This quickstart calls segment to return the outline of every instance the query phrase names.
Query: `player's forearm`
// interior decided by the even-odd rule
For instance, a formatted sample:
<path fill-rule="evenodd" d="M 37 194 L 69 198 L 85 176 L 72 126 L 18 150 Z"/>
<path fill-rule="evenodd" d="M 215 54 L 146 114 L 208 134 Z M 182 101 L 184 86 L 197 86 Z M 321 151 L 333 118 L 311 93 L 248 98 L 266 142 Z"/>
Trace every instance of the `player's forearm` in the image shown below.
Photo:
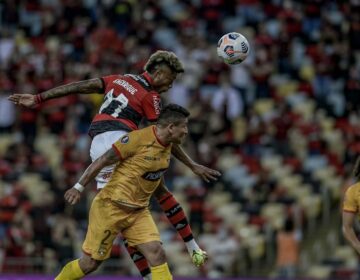
<path fill-rule="evenodd" d="M 357 237 L 352 227 L 344 226 L 343 226 L 342 230 L 344 235 L 347 240 L 356 251 L 360 254 L 360 242 Z"/>
<path fill-rule="evenodd" d="M 180 146 L 181 145 L 173 144 L 172 149 L 172 154 L 180 161 L 190 168 L 192 168 L 195 163 L 185 152 Z"/>
<path fill-rule="evenodd" d="M 91 163 L 80 178 L 78 182 L 80 184 L 84 187 L 90 183 L 97 175 L 105 165 L 101 164 L 97 161 L 94 161 L 92 164 Z"/>
<path fill-rule="evenodd" d="M 72 83 L 54 88 L 44 92 L 40 93 L 39 95 L 42 101 L 46 100 L 60 97 L 72 94 L 86 94 L 103 92 L 103 84 L 101 80 L 102 79 L 96 78 L 94 79 L 86 80 Z"/>
<path fill-rule="evenodd" d="M 94 179 L 101 170 L 102 169 L 107 166 L 117 163 L 120 159 L 116 153 L 115 152 L 113 148 L 110 148 L 107 152 L 97 159 L 91 164 L 88 167 L 80 178 L 78 182 L 80 185 L 85 186 L 92 180 Z"/>

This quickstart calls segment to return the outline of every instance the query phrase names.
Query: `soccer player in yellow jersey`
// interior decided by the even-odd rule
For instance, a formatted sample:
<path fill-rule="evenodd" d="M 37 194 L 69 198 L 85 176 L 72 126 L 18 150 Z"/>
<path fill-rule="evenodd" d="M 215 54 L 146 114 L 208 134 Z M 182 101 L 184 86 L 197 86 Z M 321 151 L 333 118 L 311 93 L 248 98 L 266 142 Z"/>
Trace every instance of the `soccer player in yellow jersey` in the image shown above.
<path fill-rule="evenodd" d="M 353 248 L 360 254 L 360 242 L 355 233 L 353 226 L 354 221 L 356 216 L 360 216 L 360 156 L 356 162 L 353 172 L 356 179 L 356 183 L 352 185 L 346 190 L 343 205 L 342 223 L 342 227 L 343 233 L 345 237 L 350 243 Z"/>
<path fill-rule="evenodd" d="M 153 220 L 148 207 L 150 198 L 161 183 L 162 176 L 169 166 L 172 144 L 180 144 L 188 132 L 187 125 L 189 112 L 180 106 L 173 104 L 169 104 L 161 112 L 156 125 L 139 130 L 133 131 L 122 137 L 114 143 L 112 148 L 90 165 L 79 179 L 78 186 L 84 187 L 93 179 L 103 167 L 112 164 L 117 164 L 109 181 L 101 191 L 97 194 L 92 203 L 89 215 L 89 224 L 85 240 L 82 247 L 85 254 L 79 259 L 69 262 L 55 279 L 60 280 L 72 280 L 79 279 L 97 269 L 101 262 L 109 258 L 113 241 L 119 232 L 128 240 L 130 246 L 137 248 L 145 257 L 150 265 L 153 280 L 165 280 L 172 279 L 166 260 L 166 256 L 161 244 L 158 230 Z M 74 186 L 65 193 L 65 198 L 69 203 L 74 204 L 80 200 L 80 194 Z"/>

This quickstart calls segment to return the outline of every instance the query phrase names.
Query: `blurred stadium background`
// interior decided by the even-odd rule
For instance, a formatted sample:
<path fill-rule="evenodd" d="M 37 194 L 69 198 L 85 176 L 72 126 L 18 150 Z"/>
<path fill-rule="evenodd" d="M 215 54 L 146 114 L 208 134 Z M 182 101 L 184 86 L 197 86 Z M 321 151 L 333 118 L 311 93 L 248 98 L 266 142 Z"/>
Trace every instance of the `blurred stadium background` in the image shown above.
<path fill-rule="evenodd" d="M 54 275 L 65 262 L 81 254 L 81 244 L 86 229 L 87 209 L 96 192 L 94 186 L 74 208 L 64 204 L 63 192 L 73 185 L 89 162 L 87 129 L 102 99 L 101 95 L 68 97 L 47 102 L 34 110 L 19 108 L 6 101 L 10 93 L 36 93 L 64 83 L 115 73 L 140 73 L 147 58 L 155 49 L 173 50 L 185 64 L 186 72 L 165 97 L 166 101 L 183 105 L 191 111 L 190 132 L 186 146 L 187 151 L 201 163 L 219 169 L 224 175 L 216 184 L 207 184 L 195 177 L 183 166 L 175 161 L 167 173 L 167 184 L 185 208 L 198 241 L 211 256 L 208 264 L 199 270 L 192 265 L 183 244 L 157 206 L 153 206 L 154 216 L 160 229 L 172 271 L 177 278 L 183 276 L 216 278 L 235 277 L 275 277 L 282 275 L 320 279 L 358 279 L 358 257 L 341 236 L 340 219 L 341 195 L 353 180 L 350 173 L 355 157 L 360 153 L 360 2 L 356 0 L 343 1 L 329 0 L 145 0 L 141 1 L 102 0 L 0 0 L 0 263 L 1 279 L 13 279 L 4 274 Z M 243 64 L 229 68 L 216 57 L 216 43 L 222 34 L 235 30 L 245 35 L 251 44 L 251 54 Z M 139 275 L 119 241 L 113 248 L 112 257 L 97 274 L 103 275 Z M 282 233 L 287 229 L 291 229 L 290 238 Z"/>

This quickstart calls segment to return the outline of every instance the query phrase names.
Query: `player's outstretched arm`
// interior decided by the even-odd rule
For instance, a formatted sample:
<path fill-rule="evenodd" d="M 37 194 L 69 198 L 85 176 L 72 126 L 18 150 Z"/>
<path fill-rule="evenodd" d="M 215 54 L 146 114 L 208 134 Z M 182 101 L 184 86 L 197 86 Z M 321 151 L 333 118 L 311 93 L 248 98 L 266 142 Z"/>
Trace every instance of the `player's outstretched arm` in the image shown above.
<path fill-rule="evenodd" d="M 197 163 L 192 160 L 179 145 L 175 144 L 173 144 L 172 149 L 172 154 L 180 161 L 190 168 L 193 172 L 195 174 L 199 176 L 208 183 L 211 180 L 217 180 L 217 177 L 221 176 L 221 173 L 218 171 L 207 167 Z"/>
<path fill-rule="evenodd" d="M 36 94 L 17 93 L 9 96 L 7 99 L 17 105 L 20 105 L 26 107 L 31 108 L 40 103 L 47 100 L 64 96 L 71 94 L 81 94 L 102 93 L 104 90 L 103 81 L 99 78 L 95 78 L 93 79 L 85 80 L 68 84 L 61 86 Z"/>
<path fill-rule="evenodd" d="M 119 161 L 120 159 L 113 149 L 109 149 L 106 153 L 91 163 L 82 175 L 77 183 L 70 189 L 65 193 L 64 197 L 66 201 L 72 205 L 76 204 L 80 200 L 81 194 L 85 188 L 86 185 L 92 180 L 93 180 L 100 171 L 102 169 L 107 166 L 111 165 Z"/>
<path fill-rule="evenodd" d="M 354 223 L 354 218 L 355 220 L 356 213 L 348 212 L 343 211 L 342 218 L 342 230 L 345 237 L 354 249 L 360 254 L 360 242 L 356 235 L 353 227 Z"/>

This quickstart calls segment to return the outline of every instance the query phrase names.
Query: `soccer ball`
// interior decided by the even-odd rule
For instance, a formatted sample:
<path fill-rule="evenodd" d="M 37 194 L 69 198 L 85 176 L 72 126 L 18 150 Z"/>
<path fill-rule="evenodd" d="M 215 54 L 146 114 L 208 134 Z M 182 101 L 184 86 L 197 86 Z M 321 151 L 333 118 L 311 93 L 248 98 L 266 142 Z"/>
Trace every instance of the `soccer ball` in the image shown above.
<path fill-rule="evenodd" d="M 218 42 L 217 49 L 217 53 L 220 58 L 226 63 L 231 65 L 238 64 L 245 60 L 249 54 L 250 50 L 250 46 L 246 38 L 242 34 L 234 32 L 226 34 L 222 36 Z"/>

